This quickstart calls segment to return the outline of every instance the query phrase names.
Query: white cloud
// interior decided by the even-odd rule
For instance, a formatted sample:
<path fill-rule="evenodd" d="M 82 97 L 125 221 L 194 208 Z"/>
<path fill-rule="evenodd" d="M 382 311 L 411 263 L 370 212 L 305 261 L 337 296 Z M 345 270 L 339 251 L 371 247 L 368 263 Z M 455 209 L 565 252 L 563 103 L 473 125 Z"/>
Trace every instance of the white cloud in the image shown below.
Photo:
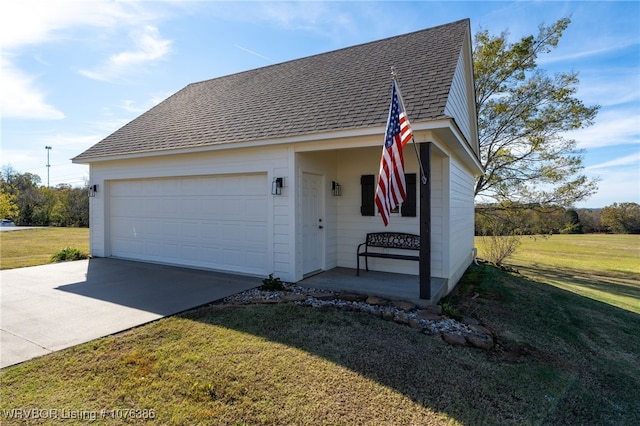
<path fill-rule="evenodd" d="M 576 140 L 579 148 L 600 148 L 610 146 L 635 144 L 640 143 L 640 117 L 634 108 L 619 108 L 601 112 L 597 117 L 593 126 L 567 133 L 566 137 Z"/>
<path fill-rule="evenodd" d="M 39 87 L 46 85 L 41 81 L 39 86 L 34 71 L 26 72 L 16 65 L 15 58 L 19 57 L 27 46 L 53 43 L 75 39 L 82 39 L 86 36 L 78 35 L 77 30 L 84 28 L 93 29 L 98 28 L 103 32 L 122 27 L 137 27 L 158 17 L 156 4 L 152 3 L 76 1 L 38 1 L 23 0 L 3 2 L 0 17 L 0 40 L 2 40 L 2 58 L 1 63 L 2 81 L 0 87 L 2 95 L 2 116 L 8 118 L 45 119 L 60 119 L 66 116 L 46 99 L 46 92 Z M 153 60 L 165 54 L 168 42 L 155 37 L 158 29 L 146 27 L 136 41 L 139 47 L 138 51 L 126 52 L 111 58 L 114 63 L 111 71 L 138 65 L 147 60 Z M 42 63 L 36 54 L 35 61 Z"/>
<path fill-rule="evenodd" d="M 600 169 L 620 166 L 635 165 L 640 166 L 640 151 L 623 157 L 586 167 L 586 170 Z"/>
<path fill-rule="evenodd" d="M 132 72 L 139 71 L 141 66 L 147 63 L 162 59 L 170 52 L 171 41 L 162 39 L 157 28 L 151 25 L 146 25 L 142 31 L 136 31 L 130 35 L 136 50 L 126 51 L 113 55 L 102 65 L 93 71 L 87 70 L 79 71 L 85 76 L 96 80 L 111 81 L 122 78 Z"/>
<path fill-rule="evenodd" d="M 341 3 L 337 2 L 330 4 L 314 1 L 295 2 L 281 1 L 256 2 L 252 7 L 246 7 L 245 2 L 221 3 L 225 5 L 214 10 L 215 14 L 226 19 L 236 20 L 252 25 L 262 22 L 271 27 L 289 30 L 301 30 L 318 34 L 328 37 L 339 37 L 347 33 L 352 35 L 357 33 L 356 27 L 357 23 L 352 17 L 347 7 L 343 8 Z"/>
<path fill-rule="evenodd" d="M 12 65 L 9 61 L 2 58 L 0 61 L 0 72 L 2 76 L 0 80 L 0 92 L 2 95 L 2 118 L 9 118 L 32 119 L 61 119 L 65 117 L 64 113 L 46 102 L 45 97 L 45 93 L 37 88 L 33 78 L 23 73 Z"/>
<path fill-rule="evenodd" d="M 587 104 L 598 104 L 604 107 L 636 102 L 636 105 L 640 105 L 640 90 L 631 89 L 640 87 L 640 67 L 619 68 L 611 67 L 604 71 L 601 69 L 589 69 L 581 71 L 579 75 L 580 81 L 577 96 Z"/>
<path fill-rule="evenodd" d="M 640 203 L 640 145 L 639 150 L 631 154 L 600 163 L 589 166 L 584 169 L 585 175 L 600 179 L 598 192 L 589 199 L 580 203 L 578 207 L 602 207 L 613 204 L 615 202 L 633 202 Z"/>
<path fill-rule="evenodd" d="M 626 167 L 622 169 L 614 169 L 599 170 L 597 176 L 603 179 L 598 184 L 599 189 L 597 193 L 587 200 L 577 204 L 577 207 L 602 207 L 613 204 L 615 202 L 633 202 L 640 203 L 640 171 L 634 167 Z"/>
<path fill-rule="evenodd" d="M 559 51 L 554 51 L 545 56 L 541 56 L 538 60 L 539 65 L 545 65 L 558 62 L 574 61 L 578 59 L 591 58 L 589 57 L 599 56 L 633 47 L 638 45 L 637 40 L 633 37 L 623 38 L 619 37 L 603 37 L 597 40 L 589 39 L 589 43 L 584 43 L 584 39 L 572 46 L 568 46 Z"/>
<path fill-rule="evenodd" d="M 37 1 L 22 0 L 20 1 L 3 2 L 0 17 L 0 37 L 4 49 L 12 50 L 28 45 L 43 43 L 54 42 L 62 38 L 72 37 L 69 32 L 72 28 L 82 27 L 89 27 L 105 29 L 145 22 L 153 18 L 156 14 L 148 7 L 142 7 L 136 3 L 128 2 L 80 1 L 61 1 L 57 0 Z"/>

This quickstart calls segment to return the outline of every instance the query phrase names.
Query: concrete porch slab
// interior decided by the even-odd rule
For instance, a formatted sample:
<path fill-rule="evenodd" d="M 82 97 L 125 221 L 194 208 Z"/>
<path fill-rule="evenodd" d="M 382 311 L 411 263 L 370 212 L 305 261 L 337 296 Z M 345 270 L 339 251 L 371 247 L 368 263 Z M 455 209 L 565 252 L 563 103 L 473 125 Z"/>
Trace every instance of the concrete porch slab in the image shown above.
<path fill-rule="evenodd" d="M 321 289 L 379 296 L 388 299 L 410 301 L 418 306 L 425 307 L 433 303 L 428 299 L 419 299 L 419 276 L 375 271 L 360 271 L 360 276 L 356 276 L 356 269 L 338 267 L 306 278 L 296 284 L 301 286 Z M 445 289 L 446 280 L 443 278 L 431 277 L 431 286 L 436 289 L 435 294 L 440 295 Z"/>

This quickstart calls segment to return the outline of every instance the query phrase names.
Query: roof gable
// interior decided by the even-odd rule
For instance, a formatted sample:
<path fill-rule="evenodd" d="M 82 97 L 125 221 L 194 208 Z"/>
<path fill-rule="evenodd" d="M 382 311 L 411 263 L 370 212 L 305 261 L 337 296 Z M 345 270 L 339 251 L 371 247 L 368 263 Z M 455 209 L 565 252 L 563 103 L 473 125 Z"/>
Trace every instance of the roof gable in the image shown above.
<path fill-rule="evenodd" d="M 465 19 L 445 25 L 252 70 L 189 85 L 132 121 L 73 159 L 79 162 L 93 158 L 187 148 L 306 135 L 323 132 L 384 126 L 387 118 L 390 92 L 390 66 L 396 66 L 409 118 L 413 123 L 442 118 L 465 37 L 469 37 L 469 20 Z"/>

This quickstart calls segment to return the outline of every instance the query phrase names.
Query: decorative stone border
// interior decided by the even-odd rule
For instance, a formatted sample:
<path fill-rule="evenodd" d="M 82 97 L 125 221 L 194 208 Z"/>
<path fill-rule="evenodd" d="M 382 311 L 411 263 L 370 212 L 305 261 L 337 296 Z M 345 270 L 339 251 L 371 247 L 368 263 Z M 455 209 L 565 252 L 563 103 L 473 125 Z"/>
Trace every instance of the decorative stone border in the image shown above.
<path fill-rule="evenodd" d="M 312 288 L 300 287 L 294 284 L 284 283 L 285 291 L 262 291 L 258 289 L 253 289 L 227 297 L 220 303 L 228 305 L 266 304 L 289 303 L 316 308 L 334 308 L 346 311 L 361 312 L 403 325 L 407 326 L 429 335 L 435 335 L 439 334 L 444 341 L 452 345 L 471 346 L 487 350 L 494 348 L 494 339 L 491 331 L 472 318 L 463 318 L 461 322 L 450 318 L 443 317 L 441 307 L 436 305 L 423 309 L 417 308 L 415 304 L 404 301 L 393 301 L 374 296 L 370 296 L 351 293 L 335 292 Z"/>

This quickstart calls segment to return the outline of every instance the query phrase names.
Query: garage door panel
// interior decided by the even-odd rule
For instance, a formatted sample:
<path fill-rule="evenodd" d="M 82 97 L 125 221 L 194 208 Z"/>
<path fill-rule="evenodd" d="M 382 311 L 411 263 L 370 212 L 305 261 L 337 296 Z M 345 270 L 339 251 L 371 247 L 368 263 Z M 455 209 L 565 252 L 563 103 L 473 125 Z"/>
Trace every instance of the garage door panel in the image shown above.
<path fill-rule="evenodd" d="M 208 216 L 214 216 L 214 217 L 220 214 L 221 210 L 221 206 L 219 202 L 214 199 L 205 199 L 203 200 L 202 201 L 202 211 L 205 215 L 205 217 Z"/>
<path fill-rule="evenodd" d="M 238 267 L 244 264 L 244 259 L 243 252 L 239 250 L 233 250 L 228 248 L 223 251 L 223 255 L 224 263 L 228 265 Z"/>
<path fill-rule="evenodd" d="M 111 251 L 113 256 L 141 260 L 176 264 L 258 274 L 267 274 L 267 180 L 265 174 L 255 175 L 234 175 L 210 177 L 120 181 L 110 182 L 110 199 Z"/>
<path fill-rule="evenodd" d="M 164 243 L 163 246 L 162 258 L 175 258 L 179 257 L 181 248 L 178 244 L 172 243 Z M 161 259 L 157 259 L 156 261 L 161 261 Z"/>
<path fill-rule="evenodd" d="M 246 241 L 255 245 L 260 245 L 262 241 L 263 237 L 266 233 L 266 227 L 258 225 L 247 225 L 245 229 L 245 239 Z"/>
<path fill-rule="evenodd" d="M 194 222 L 189 223 L 185 223 L 181 224 L 182 233 L 185 238 L 190 239 L 199 239 L 202 235 L 200 223 Z"/>
<path fill-rule="evenodd" d="M 183 215 L 184 219 L 195 217 L 202 217 L 202 210 L 201 203 L 199 199 L 194 199 L 184 198 L 180 201 Z"/>
<path fill-rule="evenodd" d="M 217 238 L 220 234 L 220 227 L 218 224 L 214 223 L 205 223 L 202 227 L 202 237 L 205 239 L 213 239 Z"/>

